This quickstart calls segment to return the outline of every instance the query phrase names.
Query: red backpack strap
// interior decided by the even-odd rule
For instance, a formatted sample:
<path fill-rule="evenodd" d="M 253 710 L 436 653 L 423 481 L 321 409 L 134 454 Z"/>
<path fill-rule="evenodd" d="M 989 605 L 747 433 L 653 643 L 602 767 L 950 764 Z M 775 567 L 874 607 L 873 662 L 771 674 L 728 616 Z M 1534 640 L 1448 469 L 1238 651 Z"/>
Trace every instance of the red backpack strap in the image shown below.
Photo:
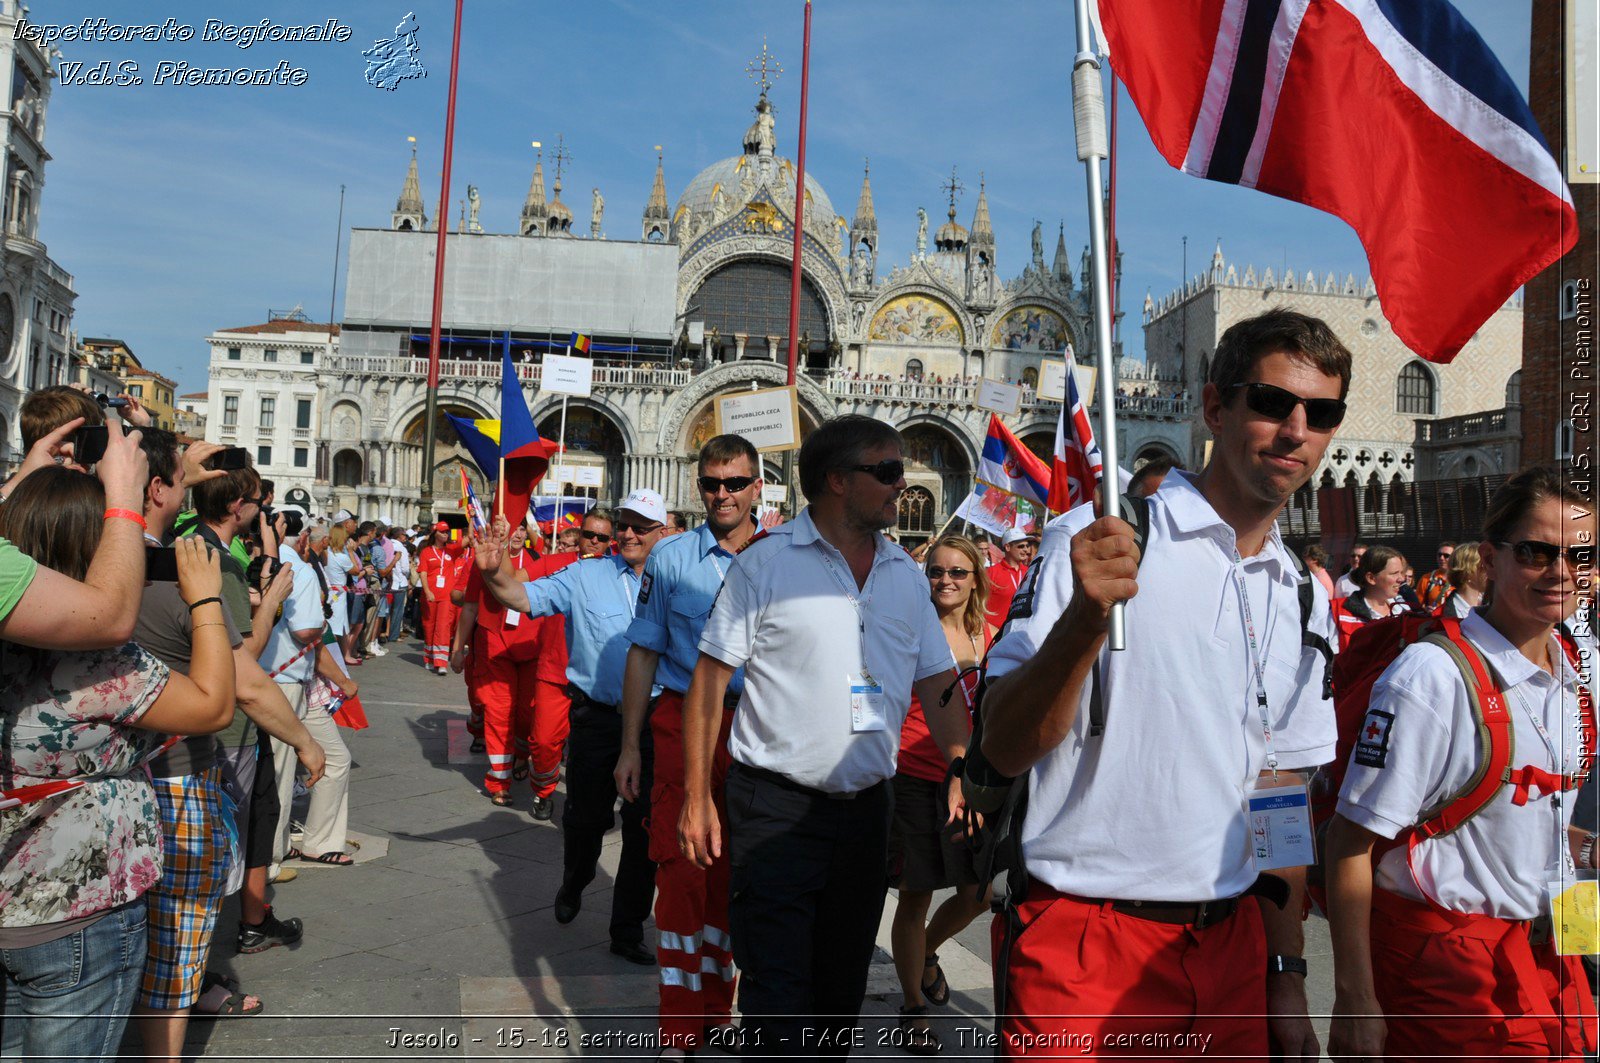
<path fill-rule="evenodd" d="M 1514 753 L 1514 733 L 1506 701 L 1481 653 L 1462 635 L 1459 620 L 1452 618 L 1438 618 L 1436 627 L 1421 639 L 1445 650 L 1460 670 L 1466 685 L 1483 756 L 1474 774 L 1468 783 L 1411 829 L 1407 848 L 1414 848 L 1421 839 L 1438 837 L 1456 830 L 1487 805 L 1505 782 Z"/>

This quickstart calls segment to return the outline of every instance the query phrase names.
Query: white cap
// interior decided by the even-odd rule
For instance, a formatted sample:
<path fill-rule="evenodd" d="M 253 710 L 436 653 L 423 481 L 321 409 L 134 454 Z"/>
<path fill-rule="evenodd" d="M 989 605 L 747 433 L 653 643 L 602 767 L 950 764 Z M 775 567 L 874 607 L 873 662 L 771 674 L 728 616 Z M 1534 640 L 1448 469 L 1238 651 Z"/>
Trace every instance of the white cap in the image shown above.
<path fill-rule="evenodd" d="M 631 512 L 655 522 L 665 524 L 667 517 L 667 513 L 662 496 L 654 490 L 639 488 L 630 493 L 619 509 Z"/>
<path fill-rule="evenodd" d="M 332 523 L 337 524 L 349 520 L 355 519 L 353 514 L 347 509 L 341 509 L 332 517 Z"/>
<path fill-rule="evenodd" d="M 1028 533 L 1021 529 L 1016 527 L 1012 527 L 1005 534 L 1003 538 L 1003 545 L 1006 546 L 1032 538 Z"/>
<path fill-rule="evenodd" d="M 394 523 L 391 517 L 387 515 L 378 516 L 376 523 L 385 527 L 393 527 Z"/>

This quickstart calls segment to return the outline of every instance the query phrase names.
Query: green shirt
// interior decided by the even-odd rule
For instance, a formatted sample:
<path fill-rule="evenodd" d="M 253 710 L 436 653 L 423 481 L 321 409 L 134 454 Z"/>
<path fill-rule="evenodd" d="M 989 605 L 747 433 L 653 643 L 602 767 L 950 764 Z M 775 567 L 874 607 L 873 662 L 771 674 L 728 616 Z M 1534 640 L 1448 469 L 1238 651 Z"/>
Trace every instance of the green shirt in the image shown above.
<path fill-rule="evenodd" d="M 0 537 L 0 619 L 4 619 L 17 605 L 30 585 L 37 571 L 37 563 L 29 556 L 4 539 Z"/>

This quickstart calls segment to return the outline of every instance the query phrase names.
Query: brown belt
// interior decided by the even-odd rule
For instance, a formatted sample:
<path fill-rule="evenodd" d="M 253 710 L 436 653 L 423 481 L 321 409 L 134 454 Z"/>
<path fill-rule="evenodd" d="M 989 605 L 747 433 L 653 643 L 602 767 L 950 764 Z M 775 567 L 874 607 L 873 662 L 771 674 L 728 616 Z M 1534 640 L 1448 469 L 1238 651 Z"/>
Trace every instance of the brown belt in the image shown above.
<path fill-rule="evenodd" d="M 1224 922 L 1234 914 L 1243 900 L 1252 896 L 1263 896 L 1282 908 L 1288 899 L 1288 884 L 1276 876 L 1263 874 L 1240 896 L 1201 902 L 1171 902 L 1084 897 L 1060 892 L 1060 896 L 1090 905 L 1107 905 L 1120 914 L 1164 924 L 1191 925 L 1198 930 Z"/>

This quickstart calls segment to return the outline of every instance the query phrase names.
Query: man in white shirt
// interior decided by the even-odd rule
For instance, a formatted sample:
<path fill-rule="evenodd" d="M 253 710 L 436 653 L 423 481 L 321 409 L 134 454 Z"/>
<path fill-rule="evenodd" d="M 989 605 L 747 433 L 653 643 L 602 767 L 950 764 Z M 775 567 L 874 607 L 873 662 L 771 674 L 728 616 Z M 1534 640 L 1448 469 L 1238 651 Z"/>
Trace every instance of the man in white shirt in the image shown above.
<path fill-rule="evenodd" d="M 962 754 L 967 725 L 959 702 L 940 703 L 955 678 L 954 663 L 919 567 L 880 533 L 897 522 L 897 499 L 905 488 L 901 441 L 894 429 L 875 419 L 850 415 L 822 424 L 806 439 L 799 456 L 801 488 L 809 504 L 796 520 L 758 534 L 732 563 L 700 640 L 700 653 L 684 704 L 685 794 L 678 832 L 684 856 L 705 868 L 718 858 L 731 860 L 730 922 L 747 1050 L 765 1055 L 844 1056 L 861 1004 L 886 890 L 890 792 L 903 721 L 914 689 L 946 756 Z M 726 689 L 740 665 L 746 681 L 729 737 L 728 853 L 710 792 L 711 769 Z"/>
<path fill-rule="evenodd" d="M 1215 438 L 1212 460 L 1198 475 L 1173 471 L 1149 500 L 1149 535 L 1141 558 L 1128 523 L 1079 507 L 1048 526 L 1032 580 L 989 659 L 982 752 L 1000 774 L 1028 777 L 1028 808 L 1019 829 L 1029 888 L 1009 909 L 994 955 L 1007 1054 L 1055 1053 L 1065 1039 L 1106 1052 L 1253 1057 L 1317 1058 L 1318 1045 L 1306 1012 L 1301 912 L 1307 852 L 1288 843 L 1286 826 L 1245 815 L 1247 799 L 1331 759 L 1336 739 L 1332 702 L 1323 698 L 1324 655 L 1301 642 L 1303 633 L 1332 639 L 1331 613 L 1319 584 L 1304 621 L 1299 600 L 1300 574 L 1275 527 L 1278 511 L 1315 469 L 1344 414 L 1351 355 L 1322 321 L 1276 309 L 1230 327 L 1217 348 L 1203 396 L 1205 422 Z M 1112 603 L 1126 603 L 1127 650 L 1102 653 Z M 1253 832 L 1269 825 L 1274 844 L 1264 853 Z M 1093 704 L 1097 668 L 1103 712 Z"/>
<path fill-rule="evenodd" d="M 390 604 L 387 613 L 386 627 L 379 642 L 396 641 L 402 637 L 405 624 L 407 600 L 410 587 L 411 551 L 403 536 L 391 535 L 388 542 L 393 551 L 393 556 L 389 579 Z"/>
<path fill-rule="evenodd" d="M 1335 581 L 1334 588 L 1335 600 L 1341 600 L 1357 593 L 1360 588 L 1354 578 L 1355 572 L 1360 565 L 1367 549 L 1367 545 L 1359 542 L 1354 544 L 1351 550 L 1349 567 L 1346 572 Z"/>

